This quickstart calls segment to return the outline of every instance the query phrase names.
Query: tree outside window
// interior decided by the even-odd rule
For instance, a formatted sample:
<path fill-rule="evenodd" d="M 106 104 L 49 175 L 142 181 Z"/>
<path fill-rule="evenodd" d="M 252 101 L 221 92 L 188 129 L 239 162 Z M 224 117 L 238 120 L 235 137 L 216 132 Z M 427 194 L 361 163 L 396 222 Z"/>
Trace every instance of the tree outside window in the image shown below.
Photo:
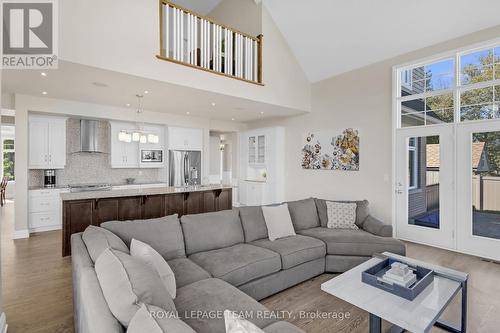
<path fill-rule="evenodd" d="M 4 176 L 7 176 L 9 181 L 11 181 L 15 180 L 14 173 L 15 154 L 14 141 L 13 139 L 4 139 L 2 145 L 3 143 L 3 172 Z"/>

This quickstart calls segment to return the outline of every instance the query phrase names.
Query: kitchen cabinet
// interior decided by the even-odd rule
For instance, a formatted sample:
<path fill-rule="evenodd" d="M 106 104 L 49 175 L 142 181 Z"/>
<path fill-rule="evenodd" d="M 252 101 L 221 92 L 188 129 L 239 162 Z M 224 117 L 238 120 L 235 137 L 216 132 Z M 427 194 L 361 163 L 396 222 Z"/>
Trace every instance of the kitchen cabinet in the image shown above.
<path fill-rule="evenodd" d="M 143 205 L 142 218 L 145 219 L 159 218 L 165 215 L 165 207 L 166 201 L 164 195 L 147 195 L 143 197 Z"/>
<path fill-rule="evenodd" d="M 64 169 L 66 162 L 66 118 L 61 117 L 41 116 L 35 116 L 33 115 L 29 117 L 29 140 L 28 144 L 29 156 L 29 169 Z"/>
<path fill-rule="evenodd" d="M 45 189 L 41 190 L 29 190 L 28 210 L 29 214 L 28 215 L 30 232 L 39 232 L 60 229 L 62 228 L 61 206 L 60 191 L 59 189 Z"/>
<path fill-rule="evenodd" d="M 70 255 L 70 244 L 71 234 L 84 231 L 87 226 L 92 225 L 99 226 L 102 222 L 113 221 L 138 220 L 163 217 L 174 214 L 181 216 L 187 214 L 195 214 L 223 210 L 232 208 L 232 188 L 210 189 L 199 191 L 147 195 L 78 200 L 63 200 L 63 256 Z"/>
<path fill-rule="evenodd" d="M 112 168 L 139 168 L 139 142 L 123 142 L 118 140 L 118 136 L 120 132 L 124 130 L 131 131 L 135 128 L 133 124 L 127 123 L 114 122 L 110 122 L 111 130 L 111 157 L 110 159 Z"/>
<path fill-rule="evenodd" d="M 265 164 L 266 160 L 266 136 L 263 134 L 258 135 L 256 134 L 252 134 L 247 136 L 248 144 L 248 152 L 247 159 L 249 164 Z"/>
<path fill-rule="evenodd" d="M 203 130 L 201 129 L 190 128 L 174 127 L 168 127 L 168 148 L 171 150 L 196 150 L 200 151 L 203 150 Z"/>

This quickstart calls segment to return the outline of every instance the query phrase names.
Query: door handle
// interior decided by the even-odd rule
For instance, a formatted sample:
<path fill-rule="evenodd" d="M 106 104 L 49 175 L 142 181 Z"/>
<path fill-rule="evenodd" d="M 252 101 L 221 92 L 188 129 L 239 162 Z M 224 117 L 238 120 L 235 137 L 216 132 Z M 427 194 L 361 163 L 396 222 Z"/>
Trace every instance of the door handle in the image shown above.
<path fill-rule="evenodd" d="M 403 191 L 398 189 L 397 191 L 396 189 L 396 194 L 403 194 L 404 192 Z"/>

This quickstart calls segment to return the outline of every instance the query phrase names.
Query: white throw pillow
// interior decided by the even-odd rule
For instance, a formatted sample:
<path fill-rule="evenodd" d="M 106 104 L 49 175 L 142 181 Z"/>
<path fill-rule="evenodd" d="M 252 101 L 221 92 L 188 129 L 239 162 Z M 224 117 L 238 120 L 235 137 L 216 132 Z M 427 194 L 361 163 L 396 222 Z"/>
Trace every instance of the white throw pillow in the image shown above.
<path fill-rule="evenodd" d="M 142 260 L 146 263 L 152 268 L 157 271 L 163 283 L 173 299 L 175 299 L 176 295 L 176 283 L 175 276 L 172 270 L 168 264 L 162 256 L 148 244 L 142 242 L 132 238 L 130 249 L 131 256 Z"/>
<path fill-rule="evenodd" d="M 262 210 L 267 228 L 268 232 L 268 236 L 271 241 L 273 241 L 277 239 L 296 235 L 291 218 L 288 208 L 288 206 L 286 203 L 278 206 L 268 206 L 262 207 Z"/>
<path fill-rule="evenodd" d="M 224 314 L 226 333 L 266 333 L 252 323 L 242 318 L 235 313 L 225 309 Z"/>
<path fill-rule="evenodd" d="M 356 217 L 356 213 L 357 203 L 346 203 L 326 201 L 328 221 L 327 227 L 334 229 L 353 229 L 355 230 L 360 229 L 355 225 Z"/>

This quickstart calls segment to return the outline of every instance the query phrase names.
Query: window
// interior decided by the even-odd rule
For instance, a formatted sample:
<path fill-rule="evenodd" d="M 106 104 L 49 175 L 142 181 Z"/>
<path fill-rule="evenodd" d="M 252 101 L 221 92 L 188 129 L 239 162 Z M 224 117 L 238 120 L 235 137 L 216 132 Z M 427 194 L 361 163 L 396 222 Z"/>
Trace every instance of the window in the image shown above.
<path fill-rule="evenodd" d="M 9 181 L 11 181 L 15 180 L 14 173 L 15 152 L 14 145 L 14 140 L 12 139 L 3 139 L 3 172 L 4 176 L 7 176 Z"/>
<path fill-rule="evenodd" d="M 500 119 L 500 46 L 496 46 L 467 52 L 456 52 L 447 58 L 434 62 L 402 68 L 398 70 L 400 79 L 398 91 L 400 95 L 397 100 L 400 127 L 424 126 L 457 122 L 490 119 Z"/>
<path fill-rule="evenodd" d="M 409 155 L 408 159 L 409 174 L 409 182 L 408 182 L 410 190 L 418 188 L 418 176 L 419 172 L 418 143 L 417 138 L 409 138 L 408 151 Z"/>

